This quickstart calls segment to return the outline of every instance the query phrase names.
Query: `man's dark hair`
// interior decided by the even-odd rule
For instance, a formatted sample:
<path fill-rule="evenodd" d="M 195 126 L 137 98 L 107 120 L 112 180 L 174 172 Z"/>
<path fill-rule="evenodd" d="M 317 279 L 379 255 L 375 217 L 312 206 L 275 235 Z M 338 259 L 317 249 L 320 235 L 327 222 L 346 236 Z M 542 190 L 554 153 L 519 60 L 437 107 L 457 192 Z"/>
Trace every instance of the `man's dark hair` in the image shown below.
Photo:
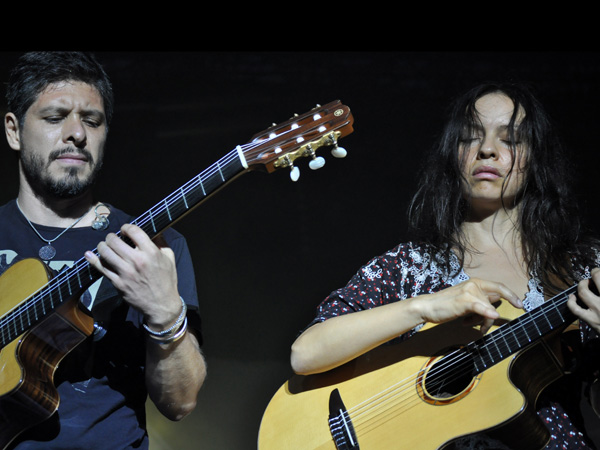
<path fill-rule="evenodd" d="M 113 92 L 111 83 L 106 73 L 93 55 L 79 52 L 31 52 L 23 55 L 19 58 L 9 77 L 6 94 L 8 110 L 15 115 L 20 125 L 22 126 L 27 110 L 34 103 L 38 96 L 48 85 L 65 81 L 74 81 L 83 82 L 95 87 L 103 100 L 107 126 L 110 122 L 113 114 Z"/>

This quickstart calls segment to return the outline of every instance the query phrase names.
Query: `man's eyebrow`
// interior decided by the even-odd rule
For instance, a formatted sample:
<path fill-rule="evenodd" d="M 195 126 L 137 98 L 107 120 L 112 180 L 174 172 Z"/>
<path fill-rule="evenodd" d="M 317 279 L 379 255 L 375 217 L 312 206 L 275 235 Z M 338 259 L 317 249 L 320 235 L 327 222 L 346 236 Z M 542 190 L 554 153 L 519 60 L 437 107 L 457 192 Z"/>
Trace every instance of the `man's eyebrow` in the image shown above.
<path fill-rule="evenodd" d="M 58 112 L 64 112 L 68 111 L 68 108 L 57 105 L 50 105 L 40 109 L 39 112 L 41 114 L 53 113 Z"/>

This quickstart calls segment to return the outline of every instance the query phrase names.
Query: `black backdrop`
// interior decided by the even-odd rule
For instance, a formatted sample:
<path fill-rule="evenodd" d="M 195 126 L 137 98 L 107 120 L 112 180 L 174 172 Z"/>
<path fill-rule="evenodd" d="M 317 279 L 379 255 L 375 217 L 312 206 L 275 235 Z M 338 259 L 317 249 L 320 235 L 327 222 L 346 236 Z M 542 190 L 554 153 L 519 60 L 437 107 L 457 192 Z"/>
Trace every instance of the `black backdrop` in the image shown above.
<path fill-rule="evenodd" d="M 194 260 L 204 324 L 204 349 L 210 370 L 195 413 L 176 425 L 163 420 L 149 405 L 152 449 L 255 449 L 261 415 L 275 390 L 289 377 L 289 348 L 298 332 L 312 319 L 315 307 L 331 290 L 344 284 L 361 264 L 404 239 L 405 210 L 416 183 L 415 171 L 424 152 L 432 146 L 441 129 L 447 104 L 454 95 L 481 81 L 511 78 L 531 83 L 549 109 L 578 170 L 578 190 L 591 226 L 595 228 L 596 210 L 600 84 L 600 53 L 584 52 L 96 52 L 114 82 L 116 105 L 104 170 L 97 193 L 100 200 L 112 203 L 131 213 L 140 214 L 255 133 L 319 104 L 339 99 L 350 107 L 355 119 L 354 132 L 340 142 L 349 152 L 342 161 L 325 154 L 327 165 L 314 173 L 302 162 L 300 181 L 291 183 L 287 171 L 246 173 L 175 226 L 188 240 Z M 1 203 L 15 196 L 17 189 L 16 165 L 11 150 L 4 144 L 0 163 Z M 0 76 L 4 77 L 18 54 L 4 52 L 0 59 Z"/>

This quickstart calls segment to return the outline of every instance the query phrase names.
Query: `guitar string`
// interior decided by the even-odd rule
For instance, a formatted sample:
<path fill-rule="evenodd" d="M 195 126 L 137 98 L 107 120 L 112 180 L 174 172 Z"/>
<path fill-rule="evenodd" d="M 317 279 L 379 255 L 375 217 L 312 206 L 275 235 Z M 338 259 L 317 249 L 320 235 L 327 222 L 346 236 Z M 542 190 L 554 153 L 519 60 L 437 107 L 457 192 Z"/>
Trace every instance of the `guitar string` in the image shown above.
<path fill-rule="evenodd" d="M 0 329 L 2 334 L 0 337 L 4 338 L 5 331 L 5 327 L 14 323 L 19 319 L 23 328 L 24 324 L 22 316 L 30 310 L 36 308 L 36 303 L 48 296 L 52 296 L 56 289 L 60 287 L 66 279 L 79 275 L 87 266 L 80 267 L 82 262 L 86 262 L 84 258 L 80 258 L 77 262 L 73 264 L 73 270 L 64 272 L 53 278 L 49 283 L 39 290 L 31 295 L 24 301 L 0 319 Z M 237 148 L 232 151 L 188 182 L 176 191 L 170 194 L 165 200 L 170 199 L 172 205 L 180 199 L 173 200 L 177 192 L 181 191 L 183 195 L 188 194 L 201 185 L 202 181 L 206 180 L 220 171 L 219 163 L 226 165 L 239 157 Z M 160 208 L 165 210 L 170 206 L 163 201 L 148 210 L 145 214 L 161 205 L 156 212 L 156 214 L 161 214 Z M 149 223 L 151 219 L 144 219 L 137 223 L 142 227 Z M 246 144 L 248 145 L 239 147 L 251 149 L 258 146 L 258 144 Z M 45 310 L 42 302 L 42 314 L 45 314 Z M 48 292 L 42 296 L 40 292 Z M 92 251 L 97 253 L 97 248 Z"/>
<path fill-rule="evenodd" d="M 400 414 L 405 412 L 411 407 L 418 403 L 422 403 L 422 399 L 418 396 L 414 396 L 414 380 L 410 379 L 411 396 L 408 403 L 401 403 L 407 399 L 404 399 L 397 394 L 391 393 L 386 396 L 382 396 L 375 402 L 372 401 L 361 414 L 350 412 L 345 415 L 352 414 L 352 422 L 356 424 L 354 428 L 362 433 L 367 432 L 366 427 L 372 428 L 376 427 L 380 424 L 382 420 L 389 420 L 390 416 L 390 410 L 396 414 Z M 410 404 L 410 400 L 414 400 L 413 405 Z M 400 389 L 396 386 L 395 390 Z M 348 416 L 348 421 L 351 421 Z"/>
<path fill-rule="evenodd" d="M 536 314 L 534 314 L 529 317 L 529 322 L 533 322 L 532 318 L 533 319 L 535 315 Z M 218 169 L 213 171 L 213 174 L 217 172 Z M 541 314 L 546 314 L 542 312 L 538 314 L 541 316 Z M 200 176 L 194 177 L 196 178 L 201 177 L 202 173 Z M 188 183 L 188 188 L 190 184 L 191 183 Z M 494 338 L 495 340 L 495 337 L 493 337 L 492 340 L 492 342 Z M 526 331 L 524 334 L 527 335 Z M 522 330 L 518 330 L 519 332 Z M 524 324 L 522 325 L 525 325 L 525 321 Z M 431 376 L 431 375 L 432 374 L 428 375 Z M 147 223 L 146 221 L 145 223 Z M 189 190 L 188 191 L 189 193 Z"/>
<path fill-rule="evenodd" d="M 388 402 L 399 395 L 393 392 L 406 387 L 407 386 L 410 391 L 411 396 L 420 403 L 422 402 L 420 397 L 414 395 L 415 388 L 414 383 L 417 377 L 409 377 L 390 387 L 388 389 L 376 394 L 358 405 L 347 410 L 344 414 L 350 420 L 349 415 L 352 414 L 352 422 L 356 422 L 356 427 L 360 427 L 366 420 L 373 420 L 373 418 L 362 419 L 361 417 L 370 412 L 373 408 Z M 548 316 L 544 310 L 556 309 L 558 313 L 558 306 L 560 306 L 559 299 L 564 304 L 568 298 L 568 294 L 558 294 L 559 300 L 552 299 L 542 305 L 537 309 L 528 313 L 527 319 L 523 321 L 522 327 L 533 323 L 543 315 Z M 426 376 L 431 377 L 447 369 L 443 366 L 450 366 L 454 365 L 453 370 L 468 368 L 470 373 L 473 365 L 466 363 L 461 367 L 456 365 L 456 361 L 452 361 L 450 354 L 443 358 L 451 361 L 435 364 Z M 487 335 L 489 341 L 486 345 L 495 344 L 500 339 L 505 340 L 503 325 L 493 332 Z M 461 357 L 463 363 L 465 359 L 470 359 L 463 352 L 457 351 L 459 360 Z M 525 330 L 520 329 L 516 331 L 521 334 L 521 338 L 525 336 L 529 342 L 529 336 Z M 408 379 L 408 383 L 404 386 L 400 385 Z M 375 410 L 381 414 L 386 411 Z M 422 370 L 416 374 L 423 374 Z M 388 409 L 395 406 L 391 405 Z"/>
<path fill-rule="evenodd" d="M 430 375 L 430 376 L 434 375 L 433 372 L 433 368 L 432 371 L 429 372 L 431 372 Z M 471 367 L 469 364 L 469 369 Z M 439 363 L 438 364 L 439 366 Z"/>
<path fill-rule="evenodd" d="M 525 334 L 526 334 L 526 333 L 525 332 Z M 431 374 L 430 375 L 431 377 Z"/>
<path fill-rule="evenodd" d="M 380 396 L 375 402 L 371 401 L 369 405 L 363 406 L 363 410 L 360 414 L 355 412 L 350 412 L 353 416 L 352 421 L 356 423 L 356 429 L 364 433 L 367 427 L 372 428 L 377 426 L 383 420 L 389 420 L 391 413 L 400 414 L 405 412 L 417 404 L 422 404 L 423 400 L 418 394 L 415 396 L 416 387 L 415 382 L 425 373 L 419 370 L 418 377 L 412 378 L 408 376 L 409 384 L 395 386 L 390 392 Z M 436 373 L 440 368 L 434 367 L 427 373 L 428 377 L 435 377 Z M 408 393 L 411 397 L 400 396 L 407 393 L 407 390 L 401 391 L 408 386 L 410 390 Z"/>
<path fill-rule="evenodd" d="M 361 422 L 359 421 L 357 425 L 358 426 L 360 426 Z M 420 403 L 422 401 L 418 398 L 416 399 L 419 400 Z M 527 335 L 526 332 L 525 335 Z M 471 367 L 470 365 L 469 367 Z M 414 388 L 413 387 L 413 389 L 414 389 Z M 392 406 L 393 406 L 393 405 L 392 404 Z M 349 419 L 348 418 L 348 420 L 349 420 Z M 353 418 L 353 420 L 354 420 L 354 419 Z"/>
<path fill-rule="evenodd" d="M 324 124 L 328 121 L 324 119 L 320 125 L 317 124 L 318 120 L 324 117 L 320 115 L 324 113 L 328 116 L 330 111 L 324 107 L 322 108 L 316 108 L 302 115 L 293 118 L 262 133 L 260 133 L 249 143 L 239 146 L 248 150 L 258 147 L 264 146 L 268 142 L 274 139 L 274 137 L 281 137 L 288 133 L 293 131 L 297 136 L 299 127 L 294 129 L 294 124 L 302 124 L 301 127 L 308 127 L 302 123 L 303 121 L 308 120 L 312 117 L 312 122 L 313 126 L 303 135 L 306 135 L 316 130 L 319 134 L 323 135 L 325 130 L 321 129 L 326 128 Z M 201 178 L 204 173 L 206 178 L 206 172 L 212 176 L 220 169 L 218 162 L 224 162 L 228 163 L 235 159 L 234 156 L 238 156 L 237 148 L 222 158 L 216 163 L 209 167 L 208 172 L 205 171 L 177 190 L 180 191 L 191 183 L 197 178 Z M 158 205 L 162 206 L 167 199 L 175 195 L 175 192 L 164 200 L 152 208 L 154 208 Z M 280 133 L 271 138 L 271 135 L 276 131 Z M 210 172 L 215 166 L 216 169 Z"/>
<path fill-rule="evenodd" d="M 63 277 L 56 277 L 49 283 L 35 293 L 31 294 L 28 298 L 0 319 L 0 337 L 4 341 L 5 328 L 7 325 L 14 324 L 17 318 L 21 320 L 21 326 L 23 329 L 23 313 L 31 309 L 36 307 L 36 303 L 41 299 L 42 312 L 45 317 L 44 303 L 43 305 L 44 298 L 50 295 L 51 298 L 53 291 L 58 289 L 59 296 L 63 299 L 60 293 L 60 288 L 63 282 L 76 275 L 79 276 L 82 271 L 88 268 L 88 263 L 82 258 L 73 265 L 75 270 L 70 270 L 65 272 Z M 238 148 L 240 148 L 248 150 L 263 146 L 275 137 L 280 137 L 295 130 L 293 124 L 289 125 L 288 129 L 281 132 L 289 124 L 285 123 L 275 127 L 265 135 L 270 136 L 262 140 L 260 134 L 250 143 L 239 146 L 223 158 L 180 188 L 176 192 L 182 192 L 184 198 L 186 189 L 189 194 L 191 185 L 195 185 L 194 190 L 197 186 L 202 185 L 203 175 L 205 179 L 221 170 L 219 162 L 229 164 L 235 157 L 239 157 Z M 321 119 L 320 114 L 326 111 L 323 109 L 318 113 L 313 111 L 302 116 L 294 118 L 293 122 L 298 124 L 312 116 L 313 120 L 313 127 L 310 131 L 323 135 L 326 129 L 324 120 L 320 125 L 316 124 L 317 119 Z M 174 201 L 170 200 L 174 197 L 179 201 L 179 194 L 174 192 L 157 205 L 147 211 L 150 215 L 150 221 L 153 221 L 152 216 L 152 210 L 158 207 L 158 211 L 155 213 L 162 214 L 163 205 L 169 213 L 169 200 L 173 206 Z M 147 224 L 149 220 L 137 222 L 138 226 L 143 226 Z M 271 137 L 275 131 L 280 132 L 273 137 Z M 45 295 L 39 295 L 43 292 L 49 292 Z M 27 315 L 28 323 L 32 323 Z M 296 136 L 299 131 L 295 131 Z M 97 254 L 97 249 L 93 250 Z M 83 264 L 80 269 L 79 264 Z M 305 136 L 310 133 L 306 132 Z"/>
<path fill-rule="evenodd" d="M 415 391 L 415 382 L 418 376 L 409 376 L 399 382 L 376 394 L 358 405 L 348 409 L 344 414 L 348 416 L 353 415 L 351 419 L 348 417 L 348 420 L 354 424 L 357 431 L 362 425 L 363 429 L 368 420 L 375 420 L 377 416 L 381 416 L 387 411 L 380 409 L 383 407 L 392 408 L 395 404 L 389 405 L 390 401 L 398 400 L 402 401 L 397 392 L 399 389 L 401 395 L 403 390 L 409 389 L 410 400 L 414 398 L 420 403 L 422 402 L 419 396 L 414 397 Z M 366 418 L 362 417 L 373 412 L 377 415 L 375 417 L 371 416 Z M 423 374 L 422 370 L 416 372 L 419 376 Z"/>
<path fill-rule="evenodd" d="M 22 315 L 29 310 L 36 307 L 36 299 L 41 299 L 43 302 L 44 297 L 51 296 L 54 290 L 59 289 L 63 282 L 77 275 L 88 267 L 85 263 L 82 268 L 78 268 L 81 262 L 86 262 L 83 257 L 72 266 L 75 270 L 65 272 L 63 276 L 54 278 L 44 287 L 31 295 L 24 301 L 0 319 L 0 329 L 1 333 L 0 337 L 4 339 L 5 327 L 15 322 L 17 318 L 21 320 L 21 328 L 24 325 Z M 143 227 L 152 220 L 152 211 L 156 209 L 155 214 L 161 214 L 186 194 L 197 188 L 204 181 L 221 171 L 220 162 L 226 166 L 234 160 L 239 157 L 237 146 L 236 149 L 232 150 L 225 156 L 168 196 L 162 201 L 150 208 L 146 213 L 150 218 L 137 222 L 138 226 Z M 257 136 L 252 142 L 238 146 L 243 150 L 246 157 L 248 151 L 261 147 L 274 138 L 270 137 L 260 140 L 261 136 Z M 295 129 L 291 128 L 281 131 L 284 126 L 275 127 L 275 128 L 268 133 L 269 137 L 275 130 L 280 131 L 275 137 L 281 137 Z M 305 117 L 296 118 L 296 122 L 307 119 L 309 115 Z M 311 131 L 315 131 L 317 127 L 314 125 Z M 41 292 L 49 292 L 45 295 L 40 295 Z M 42 311 L 45 316 L 45 313 L 42 302 Z M 97 248 L 92 251 L 97 253 Z M 180 197 L 179 192 L 183 193 Z"/>
<path fill-rule="evenodd" d="M 226 165 L 238 156 L 236 148 L 223 158 L 209 168 L 207 173 L 202 173 L 191 180 L 185 185 L 171 194 L 162 201 L 158 203 L 153 207 L 148 210 L 152 212 L 154 208 L 158 208 L 157 214 L 162 213 L 161 209 L 167 199 L 173 196 L 179 196 L 178 191 L 193 183 L 197 183 L 197 179 L 203 175 L 207 179 L 220 171 L 219 162 L 226 162 Z M 238 146 L 242 149 L 245 156 L 251 154 L 253 158 L 257 151 L 251 152 L 249 151 L 265 146 L 265 144 L 274 139 L 274 137 L 268 137 L 263 140 L 259 140 L 261 136 L 257 136 L 252 142 Z M 288 133 L 293 132 L 296 136 L 299 130 L 292 127 L 282 131 L 276 127 L 266 134 L 269 136 L 276 130 L 280 132 L 274 136 L 278 138 L 283 137 Z M 325 131 L 320 129 L 325 125 L 319 125 L 313 118 L 313 127 L 303 133 L 304 137 L 311 132 L 317 131 L 319 134 L 323 135 Z M 308 113 L 303 117 L 294 118 L 299 123 L 315 113 Z M 193 189 L 202 184 L 202 178 L 200 184 L 196 184 Z M 266 148 L 268 149 L 274 145 L 271 145 Z M 288 138 L 288 143 L 292 141 Z M 304 128 L 309 125 L 303 125 Z M 229 157 L 229 161 L 225 160 Z"/>

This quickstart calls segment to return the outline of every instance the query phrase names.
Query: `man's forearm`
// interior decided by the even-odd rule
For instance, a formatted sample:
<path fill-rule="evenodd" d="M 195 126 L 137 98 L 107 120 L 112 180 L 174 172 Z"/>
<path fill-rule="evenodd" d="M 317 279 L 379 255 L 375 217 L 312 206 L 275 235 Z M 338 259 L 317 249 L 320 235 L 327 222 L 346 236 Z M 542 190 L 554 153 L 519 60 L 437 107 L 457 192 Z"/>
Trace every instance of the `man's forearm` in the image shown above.
<path fill-rule="evenodd" d="M 197 340 L 192 330 L 187 330 L 181 339 L 167 344 L 161 344 L 148 338 L 146 354 L 146 383 L 150 398 L 162 414 L 171 420 L 180 420 L 192 412 L 196 405 L 197 396 L 206 376 L 206 364 Z"/>

